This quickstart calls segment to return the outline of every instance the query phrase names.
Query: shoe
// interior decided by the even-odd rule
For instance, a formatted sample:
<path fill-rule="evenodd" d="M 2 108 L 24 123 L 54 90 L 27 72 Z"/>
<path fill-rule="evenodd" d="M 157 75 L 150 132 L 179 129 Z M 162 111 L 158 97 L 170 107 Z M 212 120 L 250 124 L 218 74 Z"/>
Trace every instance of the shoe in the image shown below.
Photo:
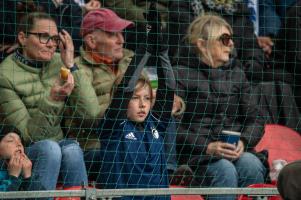
<path fill-rule="evenodd" d="M 193 178 L 193 172 L 191 168 L 187 165 L 180 165 L 182 166 L 178 167 L 170 178 L 170 183 L 171 185 L 184 186 L 190 186 L 192 182 Z"/>

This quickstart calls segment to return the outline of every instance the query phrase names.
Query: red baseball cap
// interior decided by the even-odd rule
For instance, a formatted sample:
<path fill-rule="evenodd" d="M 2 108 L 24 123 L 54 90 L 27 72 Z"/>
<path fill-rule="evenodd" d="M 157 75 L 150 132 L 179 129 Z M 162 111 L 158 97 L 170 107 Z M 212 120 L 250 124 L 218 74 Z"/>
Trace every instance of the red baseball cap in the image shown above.
<path fill-rule="evenodd" d="M 128 27 L 133 27 L 134 23 L 131 21 L 126 20 L 119 17 L 116 13 L 109 9 L 103 8 L 100 9 L 91 11 L 86 14 L 83 19 L 81 25 L 80 35 L 83 36 L 93 31 L 98 29 L 109 32 L 119 32 L 123 30 Z"/>

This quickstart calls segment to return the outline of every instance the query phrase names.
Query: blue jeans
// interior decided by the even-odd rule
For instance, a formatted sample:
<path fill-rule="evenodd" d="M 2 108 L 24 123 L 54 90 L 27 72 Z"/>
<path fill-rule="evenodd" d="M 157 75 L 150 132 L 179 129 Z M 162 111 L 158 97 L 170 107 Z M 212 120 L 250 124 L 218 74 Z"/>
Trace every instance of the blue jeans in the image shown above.
<path fill-rule="evenodd" d="M 237 160 L 232 162 L 225 159 L 221 159 L 215 162 L 208 164 L 208 169 L 206 173 L 206 177 L 212 177 L 210 187 L 229 187 L 233 188 L 240 187 L 246 187 L 249 185 L 259 183 L 264 183 L 264 179 L 266 171 L 266 169 L 259 159 L 254 155 L 250 153 L 246 152 Z M 209 195 L 207 200 L 235 200 L 235 195 Z"/>
<path fill-rule="evenodd" d="M 67 139 L 57 142 L 50 140 L 45 140 L 39 141 L 30 146 L 26 149 L 28 157 L 32 160 L 33 164 L 32 175 L 31 183 L 28 190 L 54 190 L 59 178 L 62 182 L 64 187 L 79 186 L 88 182 L 86 168 L 84 162 L 82 149 L 79 146 L 77 141 Z"/>

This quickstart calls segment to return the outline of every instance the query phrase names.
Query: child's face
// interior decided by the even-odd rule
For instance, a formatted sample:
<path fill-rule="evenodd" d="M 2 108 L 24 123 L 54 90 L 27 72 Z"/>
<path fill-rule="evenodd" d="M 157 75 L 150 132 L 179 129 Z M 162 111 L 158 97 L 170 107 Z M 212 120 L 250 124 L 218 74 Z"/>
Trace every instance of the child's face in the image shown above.
<path fill-rule="evenodd" d="M 150 95 L 151 90 L 149 86 L 147 85 L 145 85 L 145 86 L 135 91 L 129 103 L 127 112 L 127 116 L 129 120 L 136 122 L 143 122 L 147 116 L 150 110 L 151 106 L 151 101 L 152 103 L 151 97 L 151 93 Z"/>
<path fill-rule="evenodd" d="M 3 159 L 9 159 L 11 158 L 13 154 L 24 153 L 24 148 L 21 142 L 21 140 L 19 136 L 15 133 L 11 132 L 11 133 L 6 134 L 0 142 L 0 157 Z"/>

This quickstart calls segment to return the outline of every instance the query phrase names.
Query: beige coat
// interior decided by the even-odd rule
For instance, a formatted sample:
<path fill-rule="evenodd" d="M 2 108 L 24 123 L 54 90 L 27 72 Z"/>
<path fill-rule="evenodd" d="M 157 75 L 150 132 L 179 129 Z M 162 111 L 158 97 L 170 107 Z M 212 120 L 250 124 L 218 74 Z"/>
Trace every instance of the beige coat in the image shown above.
<path fill-rule="evenodd" d="M 121 59 L 116 67 L 118 68 L 116 73 L 113 72 L 110 67 L 103 63 L 97 63 L 90 59 L 81 47 L 80 56 L 75 59 L 75 61 L 79 68 L 84 70 L 87 78 L 86 87 L 88 91 L 90 87 L 95 91 L 87 92 L 91 94 L 90 98 L 93 99 L 97 98 L 99 104 L 92 105 L 94 114 L 89 116 L 84 113 L 75 112 L 71 118 L 66 119 L 66 123 L 67 131 L 68 135 L 72 137 L 76 137 L 80 144 L 83 149 L 91 149 L 100 147 L 100 142 L 98 141 L 98 137 L 95 133 L 93 127 L 96 128 L 95 123 L 99 122 L 99 119 L 102 118 L 111 101 L 113 92 L 112 93 L 112 89 L 121 81 L 126 70 L 129 65 L 134 54 L 131 50 L 124 49 L 124 57 Z"/>

